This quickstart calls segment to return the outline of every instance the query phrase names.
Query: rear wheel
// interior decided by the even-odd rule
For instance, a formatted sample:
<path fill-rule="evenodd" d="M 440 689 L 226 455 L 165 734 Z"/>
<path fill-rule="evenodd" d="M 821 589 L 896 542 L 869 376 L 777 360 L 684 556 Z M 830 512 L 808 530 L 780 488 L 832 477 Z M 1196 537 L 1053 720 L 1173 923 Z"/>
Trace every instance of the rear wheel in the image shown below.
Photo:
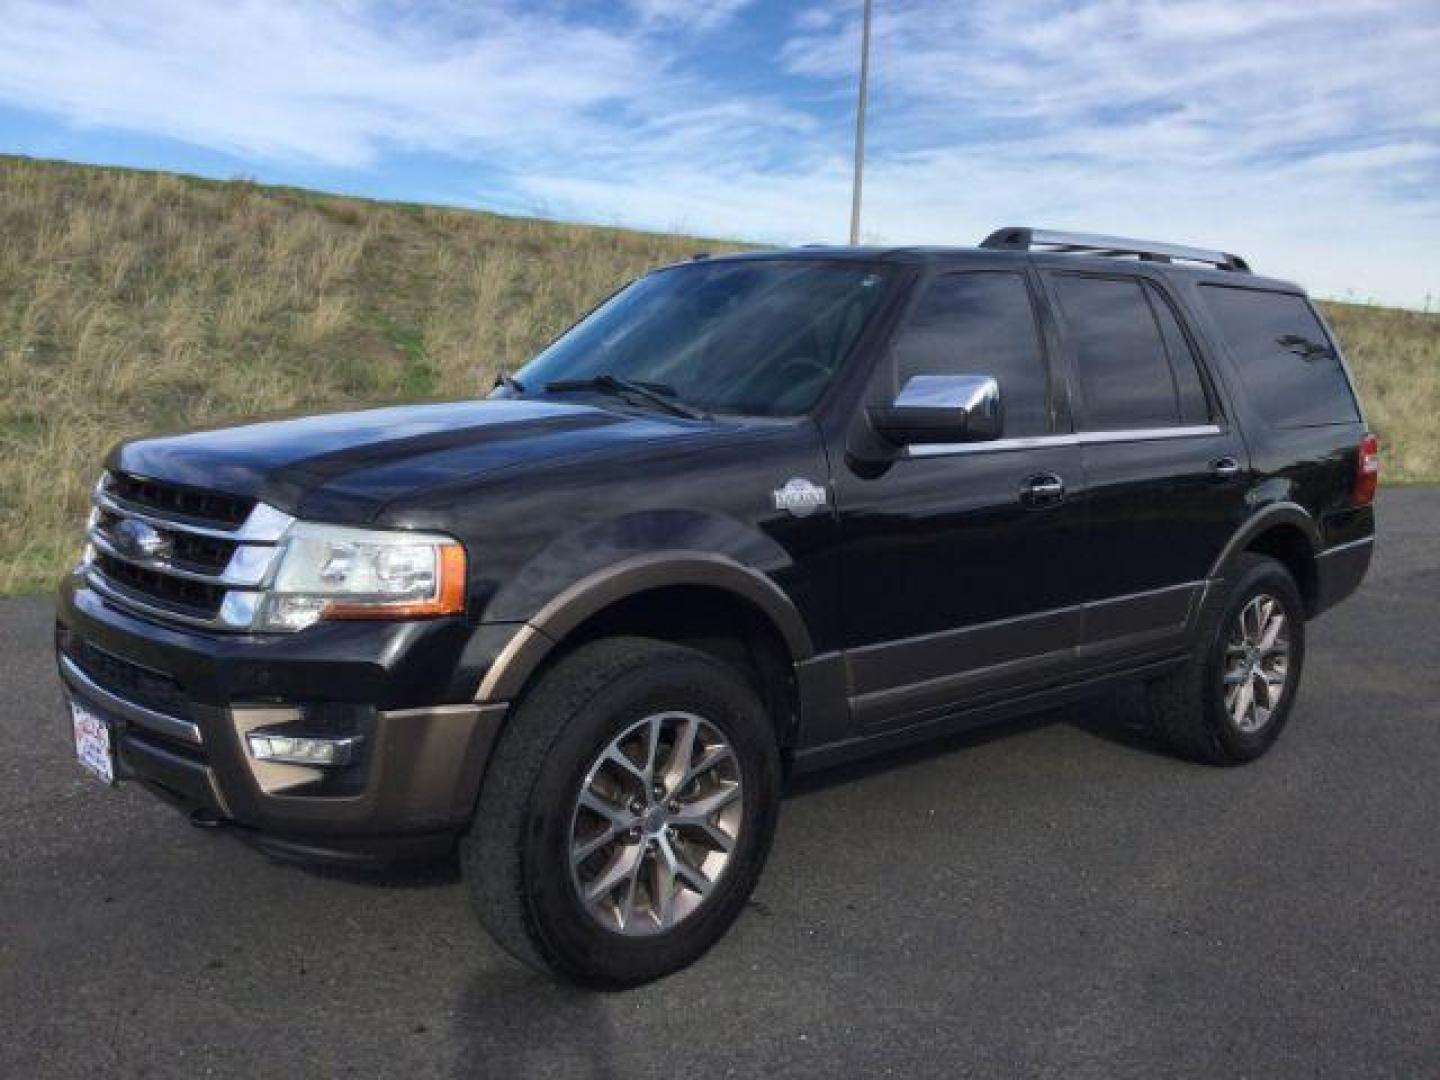
<path fill-rule="evenodd" d="M 1305 635 L 1304 610 L 1299 591 L 1287 569 L 1273 558 L 1247 553 L 1238 559 L 1232 573 L 1214 587 L 1201 616 L 1194 654 L 1184 667 L 1150 684 L 1151 712 L 1161 735 L 1184 757 L 1215 765 L 1241 764 L 1258 758 L 1274 744 L 1290 715 L 1299 686 L 1304 657 Z"/>
<path fill-rule="evenodd" d="M 462 845 L 462 862 L 485 926 L 503 947 L 531 965 L 592 986 L 623 987 L 665 975 L 695 960 L 721 936 L 743 907 L 764 862 L 777 816 L 780 772 L 773 727 L 752 690 L 735 671 L 704 653 L 647 639 L 615 638 L 584 645 L 555 665 L 517 707 L 492 760 L 473 828 Z"/>

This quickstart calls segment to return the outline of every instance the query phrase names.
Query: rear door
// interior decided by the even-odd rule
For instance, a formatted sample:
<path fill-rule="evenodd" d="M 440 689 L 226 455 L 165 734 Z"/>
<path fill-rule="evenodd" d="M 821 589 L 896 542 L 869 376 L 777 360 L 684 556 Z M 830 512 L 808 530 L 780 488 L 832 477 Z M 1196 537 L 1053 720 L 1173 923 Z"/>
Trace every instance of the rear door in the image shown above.
<path fill-rule="evenodd" d="M 1064 331 L 1072 404 L 1086 487 L 1087 542 L 1094 554 L 1084 579 L 1089 593 L 1082 631 L 1081 657 L 1092 661 L 1169 649 L 1182 640 L 1190 611 L 1199 598 L 1212 563 L 1243 518 L 1248 465 L 1244 444 L 1220 407 L 1220 399 L 1201 362 L 1194 335 L 1182 319 L 1181 310 L 1158 281 L 1149 277 L 1052 270 L 1044 274 Z"/>
<path fill-rule="evenodd" d="M 1263 484 L 1266 498 L 1299 503 L 1320 523 L 1326 543 L 1346 543 L 1370 536 L 1373 509 L 1351 503 L 1351 490 L 1356 472 L 1359 442 L 1366 430 L 1341 354 L 1304 295 L 1254 288 L 1205 283 L 1196 290 L 1230 353 L 1243 397 L 1236 405 L 1248 411 L 1246 429 L 1257 484 Z"/>

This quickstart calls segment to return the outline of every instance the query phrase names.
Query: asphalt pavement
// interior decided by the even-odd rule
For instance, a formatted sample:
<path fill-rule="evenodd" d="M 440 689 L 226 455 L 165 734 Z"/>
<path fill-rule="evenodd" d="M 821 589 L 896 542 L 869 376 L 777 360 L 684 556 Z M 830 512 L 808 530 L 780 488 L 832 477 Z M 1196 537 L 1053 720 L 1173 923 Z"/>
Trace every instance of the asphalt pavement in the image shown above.
<path fill-rule="evenodd" d="M 1134 730 L 1140 703 L 1133 692 L 807 782 L 787 798 L 772 858 L 751 905 L 725 940 L 689 971 L 633 992 L 599 995 L 554 984 L 515 965 L 485 938 L 454 867 L 380 877 L 309 870 L 273 862 L 224 833 L 200 831 L 138 789 L 105 790 L 75 764 L 50 653 L 51 605 L 45 598 L 0 601 L 0 1077 L 601 1077 L 933 1076 L 938 1077 L 1440 1077 L 1440 488 L 1384 491 L 1376 562 L 1360 594 L 1310 626 L 1310 650 L 1298 709 L 1278 747 L 1258 764 L 1228 771 L 1189 765 L 1164 755 Z"/>

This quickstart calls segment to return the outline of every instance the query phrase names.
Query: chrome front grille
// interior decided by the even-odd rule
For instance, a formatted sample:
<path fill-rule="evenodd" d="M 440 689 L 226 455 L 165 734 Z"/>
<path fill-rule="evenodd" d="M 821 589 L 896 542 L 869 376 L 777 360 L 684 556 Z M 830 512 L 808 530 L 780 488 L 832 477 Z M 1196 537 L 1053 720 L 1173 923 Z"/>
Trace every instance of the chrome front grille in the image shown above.
<path fill-rule="evenodd" d="M 228 565 L 238 542 L 232 539 L 208 536 L 174 529 L 163 529 L 163 533 L 172 545 L 171 563 L 174 569 L 209 576 L 221 574 Z M 125 519 L 123 515 L 108 509 L 99 509 L 95 526 L 102 537 L 111 534 Z"/>
<path fill-rule="evenodd" d="M 110 493 L 115 497 L 137 507 L 164 515 L 233 530 L 243 523 L 257 502 L 253 499 L 225 494 L 113 471 L 109 476 Z"/>
<path fill-rule="evenodd" d="M 111 582 L 141 595 L 147 600 L 175 609 L 176 613 L 210 620 L 217 616 L 227 591 L 216 583 L 180 576 L 113 556 L 102 550 L 97 552 L 92 563 L 93 568 Z"/>
<path fill-rule="evenodd" d="M 220 629 L 241 630 L 250 628 L 281 539 L 294 519 L 263 502 L 110 471 L 97 486 L 88 532 L 90 547 L 86 572 L 92 587 L 113 603 L 159 619 Z"/>

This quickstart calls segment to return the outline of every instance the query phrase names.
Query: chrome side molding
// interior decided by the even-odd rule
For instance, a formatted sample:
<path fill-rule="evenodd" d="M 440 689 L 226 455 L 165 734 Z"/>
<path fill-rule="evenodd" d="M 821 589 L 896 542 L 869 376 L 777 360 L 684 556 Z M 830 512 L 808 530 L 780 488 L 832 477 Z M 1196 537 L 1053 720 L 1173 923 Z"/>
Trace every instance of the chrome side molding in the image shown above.
<path fill-rule="evenodd" d="M 1154 441 L 1158 440 L 1212 436 L 1221 434 L 1221 427 L 1211 424 L 1142 429 L 1132 429 L 1007 438 L 977 443 L 947 443 L 910 446 L 907 451 L 908 457 L 925 457 L 1099 444 Z"/>

